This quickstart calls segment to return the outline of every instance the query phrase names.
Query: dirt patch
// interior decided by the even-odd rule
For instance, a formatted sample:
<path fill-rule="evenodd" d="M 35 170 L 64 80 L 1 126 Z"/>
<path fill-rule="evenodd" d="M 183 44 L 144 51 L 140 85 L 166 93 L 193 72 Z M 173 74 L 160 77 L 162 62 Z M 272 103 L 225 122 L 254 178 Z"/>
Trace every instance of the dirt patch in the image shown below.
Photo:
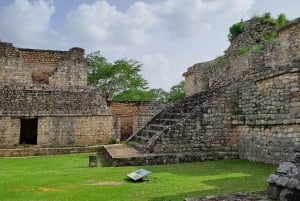
<path fill-rule="evenodd" d="M 187 201 L 268 201 L 267 196 L 265 191 L 260 191 L 256 192 L 244 192 L 232 194 L 224 196 L 210 196 L 203 198 L 188 198 L 184 200 Z"/>
<path fill-rule="evenodd" d="M 90 181 L 87 185 L 102 186 L 119 186 L 123 184 L 122 182 L 112 181 Z"/>
<path fill-rule="evenodd" d="M 56 189 L 47 187 L 42 187 L 38 189 L 42 190 L 40 191 L 47 192 L 56 192 L 60 190 Z"/>

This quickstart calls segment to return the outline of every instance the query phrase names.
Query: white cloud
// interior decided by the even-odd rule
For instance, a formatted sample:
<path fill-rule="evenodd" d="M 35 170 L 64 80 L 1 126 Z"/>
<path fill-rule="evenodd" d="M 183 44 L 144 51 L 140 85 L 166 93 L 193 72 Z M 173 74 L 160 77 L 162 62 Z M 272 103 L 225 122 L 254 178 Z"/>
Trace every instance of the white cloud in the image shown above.
<path fill-rule="evenodd" d="M 166 56 L 161 53 L 155 53 L 157 54 L 149 55 L 143 55 L 140 60 L 143 65 L 142 74 L 145 79 L 150 83 L 151 83 L 151 88 L 162 88 L 166 89 L 166 86 L 170 86 L 171 83 L 172 85 L 172 79 L 170 76 L 171 73 L 170 62 Z"/>
<path fill-rule="evenodd" d="M 0 35 L 1 39 L 9 42 L 13 42 L 17 45 L 23 47 L 37 48 L 53 46 L 53 41 L 56 41 L 58 36 L 55 32 L 51 27 L 50 22 L 51 16 L 55 13 L 55 8 L 52 1 L 40 0 L 33 1 L 25 0 L 15 0 L 12 4 L 0 8 L 0 27 L 1 31 Z"/>
<path fill-rule="evenodd" d="M 251 7 L 254 2 L 253 0 L 243 0 L 242 2 L 239 0 L 219 0 L 217 1 L 213 0 L 209 1 L 201 0 L 167 0 L 157 4 L 153 6 L 153 11 L 158 18 L 161 19 L 161 28 L 176 38 L 197 37 L 199 36 L 199 32 L 204 32 L 210 29 L 213 25 L 215 23 L 222 20 L 238 16 L 243 16 Z"/>
<path fill-rule="evenodd" d="M 73 38 L 73 41 L 80 41 L 79 45 L 89 46 L 93 49 L 105 48 L 117 51 L 125 51 L 136 46 L 141 46 L 146 44 L 150 41 L 156 41 L 156 37 L 163 37 L 167 40 L 175 40 L 185 38 L 195 38 L 199 37 L 199 32 L 203 32 L 207 31 L 218 21 L 238 16 L 243 16 L 248 9 L 252 6 L 254 0 L 243 0 L 243 3 L 239 0 L 220 0 L 216 1 L 196 0 L 168 0 L 151 4 L 139 2 L 133 4 L 125 11 L 118 10 L 115 6 L 109 4 L 109 1 L 97 1 L 92 4 L 82 4 L 76 9 L 70 12 L 67 16 L 67 25 L 69 32 L 69 37 Z"/>
<path fill-rule="evenodd" d="M 116 9 L 116 7 L 111 5 L 105 1 L 97 1 L 90 5 L 85 4 L 81 5 L 75 10 L 71 11 L 67 16 L 67 25 L 71 37 L 75 40 L 80 40 L 88 46 L 96 48 L 105 46 L 105 47 L 110 49 L 121 50 L 133 45 L 139 45 L 145 43 L 147 36 L 146 32 L 156 20 L 155 18 L 147 8 L 147 4 L 140 2 L 135 4 L 124 13 Z"/>
<path fill-rule="evenodd" d="M 149 82 L 151 87 L 168 88 L 175 83 L 174 78 L 176 76 L 176 81 L 180 81 L 182 74 L 191 62 L 190 55 L 204 54 L 193 60 L 199 61 L 202 57 L 207 58 L 215 54 L 199 48 L 206 40 L 205 45 L 211 45 L 218 49 L 225 50 L 224 43 L 220 44 L 218 39 L 221 34 L 226 42 L 226 33 L 223 33 L 224 29 L 228 31 L 228 24 L 236 21 L 244 17 L 253 4 L 254 0 L 211 0 L 171 0 L 157 1 L 156 3 L 138 2 L 131 5 L 125 10 L 121 10 L 111 4 L 107 1 L 96 1 L 91 4 L 82 4 L 68 14 L 67 19 L 68 38 L 72 40 L 72 44 L 86 48 L 88 53 L 90 51 L 101 50 L 104 56 L 114 60 L 120 57 L 131 57 L 135 59 L 140 59 L 144 65 L 143 70 L 143 75 Z M 207 40 L 214 40 L 213 37 L 217 39 L 209 43 Z M 188 60 L 188 64 L 183 63 Z M 169 69 L 172 64 L 172 70 Z"/>

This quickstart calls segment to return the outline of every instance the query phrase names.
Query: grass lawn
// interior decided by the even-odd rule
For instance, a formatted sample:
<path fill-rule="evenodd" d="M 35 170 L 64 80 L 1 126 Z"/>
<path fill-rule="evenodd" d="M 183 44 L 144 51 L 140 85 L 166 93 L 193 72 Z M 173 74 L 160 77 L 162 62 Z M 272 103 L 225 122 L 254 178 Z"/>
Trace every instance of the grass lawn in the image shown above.
<path fill-rule="evenodd" d="M 196 197 L 209 195 L 228 194 L 233 192 L 262 190 L 266 189 L 266 180 L 270 173 L 275 170 L 275 166 L 239 160 L 230 160 L 207 162 L 188 163 L 172 165 L 144 166 L 144 168 L 152 172 L 148 181 L 140 183 L 135 183 L 128 180 L 125 175 L 142 167 L 108 167 L 88 168 L 88 158 L 89 154 L 73 154 L 71 155 L 49 156 L 37 157 L 15 158 L 0 158 L 0 200 L 5 201 L 114 201 L 170 201 L 176 200 L 181 201 L 187 197 Z"/>

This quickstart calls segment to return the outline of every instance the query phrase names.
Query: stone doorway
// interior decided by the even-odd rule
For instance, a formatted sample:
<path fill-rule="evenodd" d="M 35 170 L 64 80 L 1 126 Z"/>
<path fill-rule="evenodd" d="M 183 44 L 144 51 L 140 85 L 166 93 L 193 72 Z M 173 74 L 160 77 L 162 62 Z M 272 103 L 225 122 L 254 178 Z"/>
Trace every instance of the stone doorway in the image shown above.
<path fill-rule="evenodd" d="M 38 119 L 36 118 L 32 118 L 34 119 L 23 119 L 19 120 L 21 121 L 20 141 L 20 144 L 31 144 L 36 145 L 37 143 L 37 138 L 38 132 L 37 134 L 38 128 Z"/>

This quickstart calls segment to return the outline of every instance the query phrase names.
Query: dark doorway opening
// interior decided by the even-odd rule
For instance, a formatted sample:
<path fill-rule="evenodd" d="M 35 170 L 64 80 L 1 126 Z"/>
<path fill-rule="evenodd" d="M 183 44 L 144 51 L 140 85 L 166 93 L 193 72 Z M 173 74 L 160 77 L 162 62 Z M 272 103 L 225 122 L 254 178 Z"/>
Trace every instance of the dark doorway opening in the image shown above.
<path fill-rule="evenodd" d="M 38 119 L 36 118 L 32 119 L 21 119 L 21 125 L 20 140 L 20 144 L 37 144 L 37 137 Z"/>

